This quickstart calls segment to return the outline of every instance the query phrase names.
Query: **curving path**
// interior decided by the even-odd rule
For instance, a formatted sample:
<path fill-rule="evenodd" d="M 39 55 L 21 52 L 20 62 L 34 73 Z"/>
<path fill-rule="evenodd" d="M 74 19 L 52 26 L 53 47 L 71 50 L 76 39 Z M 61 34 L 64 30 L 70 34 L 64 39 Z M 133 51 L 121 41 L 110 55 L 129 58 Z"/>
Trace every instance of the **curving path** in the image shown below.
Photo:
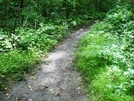
<path fill-rule="evenodd" d="M 0 101 L 88 101 L 86 96 L 84 93 L 83 88 L 84 87 L 80 86 L 81 78 L 79 74 L 75 71 L 72 70 L 73 51 L 75 50 L 75 47 L 78 40 L 81 37 L 90 29 L 90 25 L 86 27 L 82 28 L 74 32 L 69 36 L 68 36 L 66 40 L 61 44 L 52 52 L 48 55 L 48 57 L 43 60 L 48 62 L 46 63 L 42 63 L 37 67 L 41 69 L 40 71 L 39 69 L 35 75 L 31 75 L 26 78 L 26 81 L 23 81 L 19 83 L 14 84 L 14 85 L 10 91 L 0 96 Z"/>

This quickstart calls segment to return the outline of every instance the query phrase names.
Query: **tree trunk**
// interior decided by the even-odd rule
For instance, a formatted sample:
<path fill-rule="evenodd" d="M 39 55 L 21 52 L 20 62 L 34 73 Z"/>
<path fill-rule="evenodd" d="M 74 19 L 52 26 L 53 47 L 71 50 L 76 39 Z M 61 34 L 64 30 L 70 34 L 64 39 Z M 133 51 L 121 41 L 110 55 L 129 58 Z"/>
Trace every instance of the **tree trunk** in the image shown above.
<path fill-rule="evenodd" d="M 21 0 L 19 7 L 21 9 L 21 13 L 22 12 L 24 5 L 24 0 Z M 23 26 L 24 17 L 25 16 L 21 15 L 21 23 Z"/>
<path fill-rule="evenodd" d="M 8 37 L 10 37 L 9 32 L 9 25 L 8 12 L 8 8 L 9 10 L 8 6 L 8 2 L 9 4 L 8 0 L 4 0 L 5 4 L 5 15 L 4 13 L 5 17 L 5 27 Z"/>

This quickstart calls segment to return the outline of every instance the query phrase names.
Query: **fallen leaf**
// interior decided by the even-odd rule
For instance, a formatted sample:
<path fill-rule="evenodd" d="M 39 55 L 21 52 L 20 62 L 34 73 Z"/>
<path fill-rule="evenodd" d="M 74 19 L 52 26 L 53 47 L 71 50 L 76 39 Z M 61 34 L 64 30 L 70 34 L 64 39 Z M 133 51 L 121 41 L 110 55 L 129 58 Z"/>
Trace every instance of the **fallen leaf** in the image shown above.
<path fill-rule="evenodd" d="M 60 80 L 57 80 L 57 82 L 60 82 Z"/>
<path fill-rule="evenodd" d="M 40 81 L 43 82 L 44 82 L 44 80 Z"/>
<path fill-rule="evenodd" d="M 56 89 L 59 90 L 59 88 Z"/>
<path fill-rule="evenodd" d="M 60 93 L 55 93 L 55 96 L 60 96 Z"/>
<path fill-rule="evenodd" d="M 54 94 L 54 92 L 51 93 Z"/>
<path fill-rule="evenodd" d="M 35 72 L 30 73 L 33 75 L 37 73 Z"/>
<path fill-rule="evenodd" d="M 35 78 L 33 77 L 30 78 L 33 80 L 35 80 Z"/>
<path fill-rule="evenodd" d="M 64 89 L 66 88 L 61 88 L 62 91 L 66 90 Z"/>
<path fill-rule="evenodd" d="M 16 101 L 22 100 L 20 98 L 16 97 Z"/>
<path fill-rule="evenodd" d="M 48 85 L 44 85 L 45 88 L 48 88 Z"/>
<path fill-rule="evenodd" d="M 11 95 L 10 93 L 7 98 L 10 99 Z"/>
<path fill-rule="evenodd" d="M 10 94 L 7 93 L 6 95 L 8 96 Z"/>
<path fill-rule="evenodd" d="M 28 86 L 29 89 L 32 89 L 32 86 Z"/>
<path fill-rule="evenodd" d="M 29 101 L 32 101 L 32 99 L 29 99 Z"/>
<path fill-rule="evenodd" d="M 50 89 L 51 93 L 53 90 L 54 89 Z"/>
<path fill-rule="evenodd" d="M 78 87 L 79 91 L 81 88 L 82 87 Z"/>

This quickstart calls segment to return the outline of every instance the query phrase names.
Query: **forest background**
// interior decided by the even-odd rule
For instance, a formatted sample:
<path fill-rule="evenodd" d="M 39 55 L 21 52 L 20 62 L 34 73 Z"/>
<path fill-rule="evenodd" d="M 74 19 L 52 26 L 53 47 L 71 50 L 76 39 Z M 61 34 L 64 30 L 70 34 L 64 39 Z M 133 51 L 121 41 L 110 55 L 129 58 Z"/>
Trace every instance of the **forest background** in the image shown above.
<path fill-rule="evenodd" d="M 116 50 L 117 50 L 123 54 L 127 54 L 128 57 L 131 58 L 131 62 L 133 62 L 134 58 L 132 54 L 134 54 L 133 48 L 134 28 L 134 0 L 0 0 L 0 90 L 4 90 L 7 85 L 12 81 L 13 82 L 23 80 L 24 75 L 27 73 L 31 73 L 33 67 L 39 62 L 41 57 L 45 55 L 54 48 L 57 44 L 61 40 L 70 33 L 70 31 L 83 25 L 87 25 L 93 21 L 101 21 L 105 23 L 99 25 L 93 29 L 94 35 L 98 35 L 98 33 L 104 33 L 108 32 L 112 35 L 118 36 L 119 38 L 111 42 L 117 42 L 117 40 L 123 40 L 123 47 L 120 51 L 116 46 Z M 129 63 L 129 67 L 128 75 L 130 75 L 127 82 L 129 86 L 128 88 L 131 89 L 134 87 L 133 74 L 134 74 L 133 70 L 134 66 L 133 63 Z M 118 59 L 113 62 L 113 56 L 103 54 L 103 58 L 107 58 L 103 60 L 105 60 L 115 63 L 118 61 L 122 64 Z M 79 60 L 83 58 L 79 54 L 75 57 L 78 58 L 77 64 L 79 64 Z M 85 63 L 91 64 L 92 61 L 87 61 L 90 58 L 86 58 L 88 59 L 82 65 L 88 65 Z M 92 62 L 95 65 L 99 64 L 99 60 Z M 122 69 L 124 71 L 128 70 L 128 65 Z M 92 39 L 98 40 L 96 37 L 94 38 L 89 37 L 91 38 L 85 40 L 94 40 Z M 85 73 L 86 69 L 83 71 L 83 68 L 87 68 L 87 67 L 82 67 L 81 71 Z M 124 90 L 120 89 L 120 92 L 124 92 Z M 106 39 L 105 42 L 110 43 Z M 95 57 L 97 60 L 101 58 Z M 91 47 L 96 47 L 96 44 Z M 89 78 L 88 75 L 86 75 L 86 78 Z M 129 58 L 123 57 L 127 60 Z M 92 81 L 89 79 L 87 79 L 87 81 Z M 86 41 L 82 45 L 88 42 Z M 83 46 L 82 49 L 86 49 Z M 80 66 L 81 64 L 76 66 L 80 67 Z M 108 87 L 112 87 L 110 84 Z M 105 51 L 104 53 L 109 53 Z M 97 71 L 99 69 L 94 69 Z M 103 36 L 99 36 L 99 38 Z M 126 65 L 124 64 L 122 67 Z M 90 50 L 92 49 L 87 49 Z M 94 72 L 97 73 L 99 72 Z"/>

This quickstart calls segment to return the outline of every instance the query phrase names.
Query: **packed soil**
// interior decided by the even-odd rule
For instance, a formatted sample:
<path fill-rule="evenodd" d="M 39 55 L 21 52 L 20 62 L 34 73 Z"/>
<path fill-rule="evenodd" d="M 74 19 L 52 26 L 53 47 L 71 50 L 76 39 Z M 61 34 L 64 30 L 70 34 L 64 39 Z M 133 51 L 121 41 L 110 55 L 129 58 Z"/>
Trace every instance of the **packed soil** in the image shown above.
<path fill-rule="evenodd" d="M 73 67 L 72 62 L 74 58 L 73 55 L 73 53 L 76 47 L 77 42 L 79 39 L 80 38 L 89 31 L 90 27 L 91 26 L 86 26 L 88 27 L 84 27 L 70 34 L 62 43 L 63 44 L 59 44 L 56 49 L 49 54 L 48 53 L 48 57 L 46 57 L 42 60 L 46 62 L 44 62 L 39 64 L 36 68 L 38 68 L 41 70 L 36 70 L 36 73 L 33 75 L 29 75 L 27 76 L 25 81 L 22 81 L 14 84 L 11 89 L 0 95 L 0 101 L 89 101 L 85 93 L 84 92 L 84 88 L 81 84 L 81 78 L 80 74 L 72 69 Z"/>

